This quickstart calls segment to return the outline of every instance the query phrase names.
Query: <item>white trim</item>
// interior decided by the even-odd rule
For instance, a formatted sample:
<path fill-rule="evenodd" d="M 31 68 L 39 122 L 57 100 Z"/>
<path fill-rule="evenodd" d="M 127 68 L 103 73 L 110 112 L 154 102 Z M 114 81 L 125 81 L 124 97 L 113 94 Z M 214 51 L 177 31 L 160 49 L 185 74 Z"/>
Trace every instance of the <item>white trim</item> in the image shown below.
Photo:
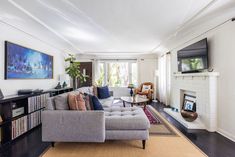
<path fill-rule="evenodd" d="M 217 132 L 223 136 L 233 141 L 234 143 L 235 141 L 235 135 L 233 135 L 230 133 L 220 128 L 217 128 L 219 129 L 215 132 Z"/>
<path fill-rule="evenodd" d="M 185 73 L 173 74 L 173 76 L 178 77 L 205 77 L 214 76 L 218 77 L 219 76 L 219 72 L 203 72 L 199 73 Z"/>

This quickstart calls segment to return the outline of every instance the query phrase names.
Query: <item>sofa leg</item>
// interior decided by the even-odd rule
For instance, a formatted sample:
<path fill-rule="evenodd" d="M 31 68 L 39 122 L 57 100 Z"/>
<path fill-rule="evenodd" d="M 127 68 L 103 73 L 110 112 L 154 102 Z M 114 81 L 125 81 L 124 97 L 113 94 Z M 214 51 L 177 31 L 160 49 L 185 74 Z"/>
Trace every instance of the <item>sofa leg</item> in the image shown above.
<path fill-rule="evenodd" d="M 51 146 L 54 147 L 55 143 L 53 142 L 51 142 Z"/>
<path fill-rule="evenodd" d="M 145 148 L 146 140 L 142 140 L 142 144 L 144 150 Z"/>

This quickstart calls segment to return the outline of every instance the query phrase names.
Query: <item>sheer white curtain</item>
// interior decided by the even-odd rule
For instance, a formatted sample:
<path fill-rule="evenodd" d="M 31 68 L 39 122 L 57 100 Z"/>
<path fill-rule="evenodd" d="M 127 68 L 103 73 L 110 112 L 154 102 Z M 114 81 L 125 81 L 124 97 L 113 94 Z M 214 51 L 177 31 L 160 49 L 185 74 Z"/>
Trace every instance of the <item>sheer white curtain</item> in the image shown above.
<path fill-rule="evenodd" d="M 171 105 L 169 104 L 170 102 L 170 61 L 171 63 L 170 57 L 170 53 L 166 53 L 168 54 L 162 55 L 159 59 L 159 98 L 160 102 L 164 103 L 166 105 Z"/>

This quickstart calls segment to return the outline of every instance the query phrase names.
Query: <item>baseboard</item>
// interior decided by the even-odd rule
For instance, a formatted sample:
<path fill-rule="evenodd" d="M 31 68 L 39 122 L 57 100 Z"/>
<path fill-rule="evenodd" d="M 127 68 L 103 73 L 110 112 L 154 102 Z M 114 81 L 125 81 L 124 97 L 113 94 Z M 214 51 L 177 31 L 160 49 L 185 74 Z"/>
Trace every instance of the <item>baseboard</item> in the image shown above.
<path fill-rule="evenodd" d="M 235 136 L 231 134 L 226 131 L 222 130 L 224 129 L 218 128 L 217 132 L 222 135 L 231 140 L 234 142 L 235 142 Z"/>

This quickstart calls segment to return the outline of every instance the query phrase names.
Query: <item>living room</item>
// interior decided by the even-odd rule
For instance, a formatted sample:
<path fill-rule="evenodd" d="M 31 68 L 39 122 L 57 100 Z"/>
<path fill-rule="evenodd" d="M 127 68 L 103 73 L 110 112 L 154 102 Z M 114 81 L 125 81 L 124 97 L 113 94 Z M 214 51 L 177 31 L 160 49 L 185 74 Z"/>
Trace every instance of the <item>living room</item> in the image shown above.
<path fill-rule="evenodd" d="M 202 157 L 206 156 L 215 157 L 233 157 L 235 153 L 235 126 L 233 120 L 234 111 L 235 91 L 232 85 L 235 79 L 233 72 L 233 61 L 235 46 L 235 1 L 231 0 L 183 0 L 175 2 L 168 0 L 146 1 L 140 0 L 114 1 L 100 0 L 102 1 L 51 0 L 21 1 L 9 0 L 0 2 L 0 98 L 0 156 L 12 157 L 88 156 L 157 156 Z"/>

